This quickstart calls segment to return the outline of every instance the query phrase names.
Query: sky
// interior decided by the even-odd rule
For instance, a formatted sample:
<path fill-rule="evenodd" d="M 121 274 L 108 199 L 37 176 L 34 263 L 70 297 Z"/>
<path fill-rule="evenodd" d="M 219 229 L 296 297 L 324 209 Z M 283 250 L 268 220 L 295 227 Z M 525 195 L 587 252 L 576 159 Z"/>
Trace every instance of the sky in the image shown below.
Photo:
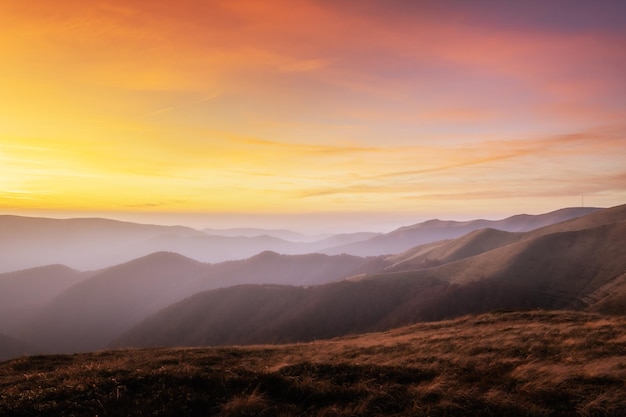
<path fill-rule="evenodd" d="M 523 212 L 539 213 L 583 204 L 602 208 L 626 203 L 626 5 L 624 1 L 531 0 L 522 2 L 487 0 L 458 1 L 350 0 L 196 0 L 160 1 L 5 0 L 0 3 L 0 213 L 151 219 L 182 223 L 184 217 L 207 226 L 314 224 L 390 224 L 430 218 L 496 218 Z"/>

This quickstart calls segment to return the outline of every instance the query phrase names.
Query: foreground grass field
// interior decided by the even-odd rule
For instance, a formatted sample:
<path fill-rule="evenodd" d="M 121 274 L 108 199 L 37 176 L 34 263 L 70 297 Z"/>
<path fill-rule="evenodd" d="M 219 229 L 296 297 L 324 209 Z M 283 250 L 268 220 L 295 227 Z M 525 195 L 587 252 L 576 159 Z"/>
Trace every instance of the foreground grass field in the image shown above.
<path fill-rule="evenodd" d="M 500 312 L 449 321 L 416 325 L 385 332 L 298 345 L 109 351 L 90 354 L 27 357 L 0 363 L 0 416 L 377 416 L 626 416 L 626 318 L 571 312 L 530 311 L 526 312 Z"/>

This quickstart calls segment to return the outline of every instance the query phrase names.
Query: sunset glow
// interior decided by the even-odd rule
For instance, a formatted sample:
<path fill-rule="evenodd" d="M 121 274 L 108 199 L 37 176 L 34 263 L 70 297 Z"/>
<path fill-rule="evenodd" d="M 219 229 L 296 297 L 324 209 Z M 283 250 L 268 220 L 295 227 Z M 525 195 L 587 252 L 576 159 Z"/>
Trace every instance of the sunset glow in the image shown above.
<path fill-rule="evenodd" d="M 38 210 L 65 212 L 265 213 L 383 213 L 506 214 L 547 211 L 580 204 L 582 194 L 587 204 L 606 207 L 626 203 L 626 6 L 622 1 L 475 2 L 279 0 L 83 1 L 9 1 L 0 6 L 0 211 L 17 213 Z"/>

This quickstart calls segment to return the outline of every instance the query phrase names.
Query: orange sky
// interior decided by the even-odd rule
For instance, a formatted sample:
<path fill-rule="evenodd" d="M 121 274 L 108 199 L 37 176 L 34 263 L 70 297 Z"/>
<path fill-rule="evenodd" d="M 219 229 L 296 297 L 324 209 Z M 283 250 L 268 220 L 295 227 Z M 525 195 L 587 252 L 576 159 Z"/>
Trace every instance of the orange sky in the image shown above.
<path fill-rule="evenodd" d="M 579 204 L 582 193 L 588 205 L 608 206 L 626 203 L 626 8 L 621 1 L 570 1 L 505 3 L 486 1 L 415 2 L 371 0 L 336 2 L 328 0 L 212 1 L 120 1 L 35 0 L 1 2 L 0 15 L 0 212 L 28 213 L 37 212 L 332 213 L 365 213 L 440 214 L 444 217 L 540 212 Z"/>

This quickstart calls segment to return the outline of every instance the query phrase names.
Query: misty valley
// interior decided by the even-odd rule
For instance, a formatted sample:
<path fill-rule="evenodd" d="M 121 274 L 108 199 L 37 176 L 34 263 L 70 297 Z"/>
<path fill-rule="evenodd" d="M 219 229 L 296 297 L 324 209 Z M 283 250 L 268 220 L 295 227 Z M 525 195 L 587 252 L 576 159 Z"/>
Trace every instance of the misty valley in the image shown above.
<path fill-rule="evenodd" d="M 448 415 L 456 409 L 492 411 L 470 415 L 621 415 L 626 404 L 618 393 L 626 387 L 626 205 L 606 209 L 570 208 L 539 215 L 519 215 L 496 221 L 427 221 L 387 232 L 308 237 L 284 230 L 199 230 L 177 226 L 159 226 L 100 219 L 56 219 L 0 216 L 0 267 L 0 360 L 0 410 L 6 415 L 134 415 L 141 401 L 157 415 Z M 549 395 L 543 389 L 558 380 L 561 390 Z M 145 396 L 159 385 L 164 393 L 151 400 Z M 195 401 L 179 403 L 181 394 Z M 557 407 L 564 407 L 562 414 L 549 414 Z M 83 384 L 93 379 L 92 389 Z"/>

